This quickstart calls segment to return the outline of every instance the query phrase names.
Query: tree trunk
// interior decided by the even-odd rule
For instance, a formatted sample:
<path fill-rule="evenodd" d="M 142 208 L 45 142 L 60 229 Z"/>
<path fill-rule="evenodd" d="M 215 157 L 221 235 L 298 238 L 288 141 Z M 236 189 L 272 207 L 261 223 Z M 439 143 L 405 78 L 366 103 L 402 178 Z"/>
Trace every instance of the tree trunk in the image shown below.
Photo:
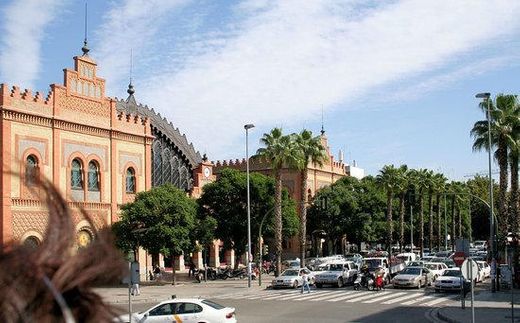
<path fill-rule="evenodd" d="M 391 250 L 393 232 L 392 213 L 392 198 L 393 200 L 392 192 L 390 189 L 387 193 L 387 223 L 388 227 L 387 236 L 387 247 L 391 256 L 392 252 L 392 248 Z"/>
<path fill-rule="evenodd" d="M 458 224 L 458 238 L 461 239 L 462 237 L 462 214 L 461 214 L 459 205 L 457 204 L 456 210 L 457 214 Z"/>
<path fill-rule="evenodd" d="M 301 195 L 300 218 L 300 264 L 301 268 L 305 268 L 306 244 L 306 214 L 307 208 L 306 204 L 307 200 L 307 179 L 308 175 L 307 168 L 306 166 L 301 172 L 300 176 L 301 178 Z"/>
<path fill-rule="evenodd" d="M 431 254 L 433 251 L 433 227 L 434 229 L 433 222 L 433 192 L 431 191 L 429 191 L 428 201 L 429 211 L 429 239 L 428 244 L 430 252 Z"/>
<path fill-rule="evenodd" d="M 509 232 L 518 232 L 519 225 L 518 218 L 519 203 L 518 180 L 518 167 L 519 159 L 516 154 L 511 154 L 510 166 L 511 174 L 511 187 L 510 214 L 509 221 L 510 227 Z"/>
<path fill-rule="evenodd" d="M 419 192 L 419 199 L 420 209 L 419 213 L 420 219 L 420 238 L 419 236 L 420 249 L 421 259 L 424 255 L 424 219 L 423 215 L 424 211 L 423 202 L 422 192 Z"/>
<path fill-rule="evenodd" d="M 404 240 L 404 224 L 405 204 L 405 193 L 401 193 L 399 197 L 399 240 L 400 250 L 401 254 L 403 252 Z"/>
<path fill-rule="evenodd" d="M 171 257 L 172 273 L 172 285 L 175 285 L 176 283 L 176 278 L 175 261 L 175 257 L 172 253 Z"/>
<path fill-rule="evenodd" d="M 282 183 L 280 170 L 275 170 L 275 207 L 274 211 L 275 219 L 275 250 L 277 263 L 276 264 L 276 276 L 280 275 L 281 271 L 282 241 L 282 212 L 281 208 L 282 194 Z"/>
<path fill-rule="evenodd" d="M 442 239 L 442 224 L 441 226 L 442 220 L 441 212 L 440 199 L 440 194 L 437 194 L 436 199 L 437 213 L 438 227 L 437 234 L 438 232 L 437 241 L 437 248 L 440 252 L 441 249 Z"/>
<path fill-rule="evenodd" d="M 499 215 L 498 218 L 499 232 L 505 234 L 507 230 L 507 199 L 508 175 L 508 168 L 507 147 L 505 141 L 501 138 L 499 138 L 496 154 L 500 171 L 499 195 L 498 200 Z"/>
<path fill-rule="evenodd" d="M 452 224 L 451 237 L 452 251 L 456 250 L 455 249 L 455 243 L 456 229 L 455 206 L 455 202 L 456 196 L 454 195 L 452 195 L 451 211 L 452 218 L 451 219 Z"/>

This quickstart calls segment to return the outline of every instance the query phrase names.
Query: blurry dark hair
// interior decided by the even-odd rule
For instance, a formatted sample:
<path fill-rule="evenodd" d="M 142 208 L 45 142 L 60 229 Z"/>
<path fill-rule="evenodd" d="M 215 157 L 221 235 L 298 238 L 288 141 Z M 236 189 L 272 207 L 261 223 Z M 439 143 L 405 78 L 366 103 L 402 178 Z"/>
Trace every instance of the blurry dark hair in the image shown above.
<path fill-rule="evenodd" d="M 48 223 L 44 239 L 38 247 L 27 246 L 18 241 L 1 246 L 0 257 L 0 322 L 72 322 L 66 316 L 71 314 L 76 322 L 110 322 L 117 314 L 116 310 L 104 302 L 101 297 L 92 290 L 93 286 L 118 282 L 127 270 L 123 257 L 115 247 L 110 231 L 108 227 L 97 230 L 88 214 L 83 209 L 81 212 L 93 231 L 94 237 L 91 243 L 84 248 L 76 249 L 76 235 L 74 222 L 66 202 L 56 188 L 49 182 L 45 180 L 37 183 L 41 197 L 48 209 Z"/>

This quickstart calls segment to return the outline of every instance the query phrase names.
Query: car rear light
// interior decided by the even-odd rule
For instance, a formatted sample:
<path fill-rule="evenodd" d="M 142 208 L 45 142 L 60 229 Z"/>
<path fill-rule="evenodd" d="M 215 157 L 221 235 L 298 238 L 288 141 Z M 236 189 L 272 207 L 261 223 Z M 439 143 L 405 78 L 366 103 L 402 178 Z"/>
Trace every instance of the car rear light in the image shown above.
<path fill-rule="evenodd" d="M 236 312 L 233 312 L 229 313 L 226 315 L 226 319 L 230 319 L 234 317 L 235 313 Z"/>

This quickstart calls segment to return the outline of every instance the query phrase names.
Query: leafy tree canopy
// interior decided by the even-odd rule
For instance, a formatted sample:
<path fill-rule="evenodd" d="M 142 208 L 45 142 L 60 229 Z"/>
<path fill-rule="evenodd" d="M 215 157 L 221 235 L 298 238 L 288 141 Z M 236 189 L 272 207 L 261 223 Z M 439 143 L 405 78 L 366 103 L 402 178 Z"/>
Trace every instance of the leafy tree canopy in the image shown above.
<path fill-rule="evenodd" d="M 202 195 L 198 201 L 200 216 L 210 216 L 216 219 L 215 237 L 223 241 L 226 248 L 235 248 L 235 255 L 241 255 L 246 251 L 247 239 L 247 189 L 246 174 L 237 170 L 227 168 L 223 170 L 217 180 L 204 186 Z M 253 243 L 257 242 L 260 223 L 265 214 L 266 218 L 263 227 L 263 234 L 273 236 L 274 214 L 273 210 L 274 204 L 274 179 L 264 175 L 252 172 L 250 176 L 251 227 L 251 232 Z M 282 202 L 283 233 L 285 237 L 291 237 L 297 233 L 299 222 L 296 212 L 294 200 L 290 199 L 288 193 L 284 190 Z"/>

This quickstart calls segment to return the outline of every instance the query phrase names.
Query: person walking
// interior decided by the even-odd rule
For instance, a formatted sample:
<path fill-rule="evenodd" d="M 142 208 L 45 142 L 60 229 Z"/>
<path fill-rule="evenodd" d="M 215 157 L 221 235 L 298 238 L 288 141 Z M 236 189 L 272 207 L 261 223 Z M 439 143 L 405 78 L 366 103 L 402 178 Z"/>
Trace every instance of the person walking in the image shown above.
<path fill-rule="evenodd" d="M 301 278 L 302 276 L 302 288 L 301 292 L 303 295 L 305 288 L 307 288 L 307 293 L 310 293 L 310 289 L 309 280 L 308 276 L 305 271 L 302 271 Z"/>
<path fill-rule="evenodd" d="M 135 296 L 139 296 L 140 294 L 140 290 L 139 285 L 138 283 L 134 283 L 133 285 L 132 283 L 131 291 L 131 295 Z"/>

